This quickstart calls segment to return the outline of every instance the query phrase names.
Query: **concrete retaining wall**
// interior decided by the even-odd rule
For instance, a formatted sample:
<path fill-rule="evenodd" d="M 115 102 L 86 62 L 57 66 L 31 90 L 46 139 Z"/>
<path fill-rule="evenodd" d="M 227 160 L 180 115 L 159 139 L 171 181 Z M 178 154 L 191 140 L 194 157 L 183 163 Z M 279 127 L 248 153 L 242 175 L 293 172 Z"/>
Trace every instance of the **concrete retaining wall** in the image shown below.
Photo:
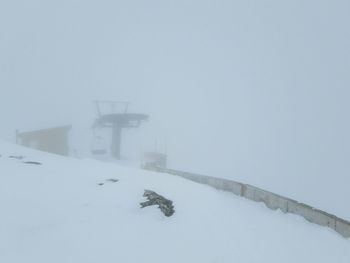
<path fill-rule="evenodd" d="M 196 174 L 175 170 L 151 166 L 145 166 L 144 169 L 150 170 L 158 172 L 171 174 L 185 178 L 195 182 L 208 185 L 220 190 L 231 192 L 235 194 L 257 202 L 262 202 L 269 208 L 275 210 L 279 209 L 285 213 L 292 213 L 303 217 L 310 222 L 313 223 L 331 228 L 337 232 L 345 238 L 350 238 L 350 222 L 330 214 L 294 200 L 264 190 L 250 185 L 237 182 L 230 180 Z"/>

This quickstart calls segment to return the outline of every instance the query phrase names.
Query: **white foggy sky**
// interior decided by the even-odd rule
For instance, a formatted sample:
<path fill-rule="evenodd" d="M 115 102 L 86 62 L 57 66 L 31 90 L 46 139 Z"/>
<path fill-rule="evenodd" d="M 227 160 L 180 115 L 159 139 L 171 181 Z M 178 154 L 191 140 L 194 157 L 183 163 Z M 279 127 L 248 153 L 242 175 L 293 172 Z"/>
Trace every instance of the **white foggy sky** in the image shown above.
<path fill-rule="evenodd" d="M 0 138 L 12 141 L 15 128 L 24 129 L 46 123 L 71 123 L 78 128 L 94 119 L 91 102 L 95 99 L 131 100 L 133 111 L 149 113 L 151 118 L 144 129 L 152 140 L 156 137 L 167 138 L 169 159 L 174 167 L 249 181 L 258 177 L 261 183 L 273 179 L 281 182 L 291 177 L 295 182 L 309 178 L 309 182 L 334 178 L 342 185 L 350 172 L 349 110 L 350 88 L 350 1 L 322 1 L 279 1 L 275 0 L 249 1 L 180 1 L 111 1 L 62 0 L 58 1 L 36 0 L 8 1 L 0 0 L 0 115 L 1 121 Z"/>

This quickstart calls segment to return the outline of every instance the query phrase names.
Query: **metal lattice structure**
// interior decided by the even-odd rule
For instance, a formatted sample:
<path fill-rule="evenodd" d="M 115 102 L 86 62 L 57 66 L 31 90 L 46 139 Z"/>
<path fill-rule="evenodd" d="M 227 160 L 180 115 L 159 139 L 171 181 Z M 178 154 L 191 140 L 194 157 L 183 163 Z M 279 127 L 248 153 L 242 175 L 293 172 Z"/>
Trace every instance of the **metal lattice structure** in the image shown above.
<path fill-rule="evenodd" d="M 148 115 L 132 113 L 128 113 L 129 102 L 114 101 L 94 101 L 98 115 L 98 116 L 93 125 L 93 129 L 98 129 L 107 128 L 112 129 L 111 153 L 114 158 L 119 159 L 121 158 L 121 138 L 122 130 L 126 128 L 138 128 L 142 122 L 148 120 Z M 104 112 L 108 110 L 108 113 Z"/>

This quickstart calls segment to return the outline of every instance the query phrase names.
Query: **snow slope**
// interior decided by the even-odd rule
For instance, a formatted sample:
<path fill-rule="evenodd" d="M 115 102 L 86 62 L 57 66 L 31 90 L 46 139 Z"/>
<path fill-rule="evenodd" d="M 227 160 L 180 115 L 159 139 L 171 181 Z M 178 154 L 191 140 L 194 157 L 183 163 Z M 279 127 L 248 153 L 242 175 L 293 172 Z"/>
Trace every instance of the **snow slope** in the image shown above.
<path fill-rule="evenodd" d="M 10 144 L 0 143 L 0 205 L 1 209 L 0 224 L 0 262 L 13 263 L 40 263 L 137 262 L 248 262 L 279 262 L 349 262 L 350 254 L 350 241 L 342 238 L 332 230 L 309 223 L 299 217 L 269 210 L 262 205 L 181 178 L 90 160 L 76 160 L 34 151 Z M 167 218 L 155 207 L 149 207 L 141 210 L 138 204 L 144 200 L 142 196 L 144 189 L 151 189 L 172 200 L 176 211 L 173 217 Z M 22 160 L 9 158 L 10 155 L 22 155 L 26 157 Z M 22 161 L 39 161 L 42 165 L 26 164 Z M 120 179 L 115 183 L 105 181 L 111 178 Z"/>

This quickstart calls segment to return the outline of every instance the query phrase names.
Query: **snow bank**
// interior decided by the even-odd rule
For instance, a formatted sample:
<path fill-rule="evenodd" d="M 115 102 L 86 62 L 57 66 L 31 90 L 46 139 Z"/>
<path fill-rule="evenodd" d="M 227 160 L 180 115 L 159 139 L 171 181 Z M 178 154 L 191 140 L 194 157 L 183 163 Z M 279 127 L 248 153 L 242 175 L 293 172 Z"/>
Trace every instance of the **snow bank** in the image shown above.
<path fill-rule="evenodd" d="M 279 209 L 285 213 L 292 213 L 301 216 L 310 222 L 323 226 L 329 227 L 337 232 L 345 238 L 350 238 L 350 222 L 331 214 L 308 205 L 286 197 L 258 188 L 254 186 L 226 179 L 219 178 L 196 174 L 170 169 L 168 169 L 151 165 L 146 165 L 143 169 L 179 176 L 201 184 L 208 185 L 217 189 L 233 193 L 236 195 L 241 196 L 253 201 L 262 202 L 269 208 L 273 210 Z"/>
<path fill-rule="evenodd" d="M 262 204 L 253 203 L 230 194 L 179 178 L 91 160 L 76 160 L 34 151 L 5 143 L 0 143 L 0 204 L 2 210 L 0 220 L 0 262 L 66 263 L 111 262 L 247 262 L 327 262 L 331 261 L 339 263 L 348 262 L 350 257 L 350 242 L 341 238 L 331 230 L 306 222 L 300 217 L 267 210 Z M 151 189 L 172 200 L 175 207 L 175 214 L 168 219 L 155 207 L 140 208 L 139 203 L 145 200 L 142 196 L 144 189 Z M 22 161 L 35 161 L 43 165 L 26 164 Z M 10 155 L 26 157 L 22 160 L 9 158 Z M 112 178 L 119 179 L 118 183 L 107 181 Z"/>

